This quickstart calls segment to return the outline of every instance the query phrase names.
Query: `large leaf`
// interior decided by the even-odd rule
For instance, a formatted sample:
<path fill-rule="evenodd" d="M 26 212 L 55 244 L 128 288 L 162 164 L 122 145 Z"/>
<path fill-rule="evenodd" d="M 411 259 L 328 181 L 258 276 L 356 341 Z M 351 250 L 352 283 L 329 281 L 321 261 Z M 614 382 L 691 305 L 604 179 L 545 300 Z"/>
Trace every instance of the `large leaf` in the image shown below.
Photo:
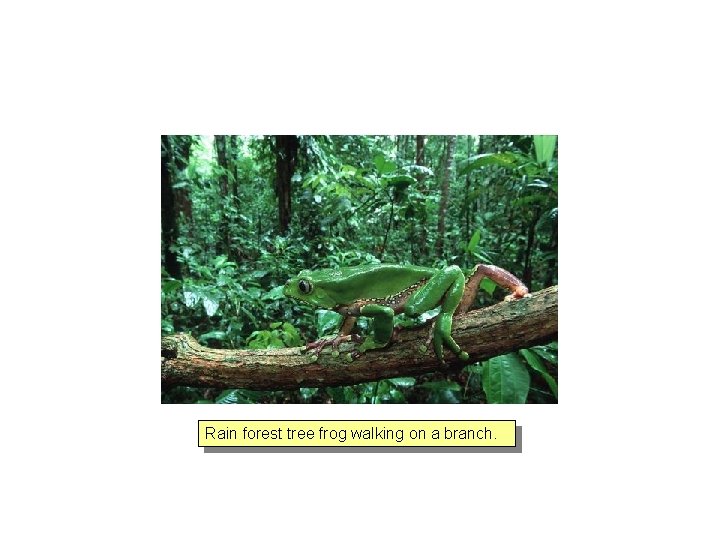
<path fill-rule="evenodd" d="M 209 317 L 213 316 L 217 311 L 219 307 L 219 300 L 218 296 L 214 294 L 204 293 L 202 300 L 203 306 L 206 312 Z"/>
<path fill-rule="evenodd" d="M 509 153 L 498 153 L 496 154 L 482 154 L 474 156 L 464 161 L 459 168 L 458 175 L 463 175 L 480 168 L 489 165 L 496 165 L 506 167 L 515 167 L 518 158 L 515 154 Z"/>
<path fill-rule="evenodd" d="M 558 398 L 558 388 L 557 383 L 553 377 L 548 372 L 542 360 L 533 350 L 527 349 L 521 349 L 519 352 L 531 367 L 541 375 L 547 383 L 554 396 Z"/>
<path fill-rule="evenodd" d="M 384 155 L 378 154 L 373 161 L 378 171 L 378 175 L 382 175 L 390 173 L 396 170 L 397 166 L 396 164 L 392 162 L 387 160 Z"/>
<path fill-rule="evenodd" d="M 516 354 L 511 353 L 505 355 L 494 357 L 483 363 L 482 385 L 487 398 L 488 403 L 525 403 L 530 385 L 530 376 L 524 364 Z"/>
<path fill-rule="evenodd" d="M 547 164 L 552 159 L 557 141 L 557 135 L 534 135 L 534 142 L 536 157 L 536 161 L 540 164 Z"/>

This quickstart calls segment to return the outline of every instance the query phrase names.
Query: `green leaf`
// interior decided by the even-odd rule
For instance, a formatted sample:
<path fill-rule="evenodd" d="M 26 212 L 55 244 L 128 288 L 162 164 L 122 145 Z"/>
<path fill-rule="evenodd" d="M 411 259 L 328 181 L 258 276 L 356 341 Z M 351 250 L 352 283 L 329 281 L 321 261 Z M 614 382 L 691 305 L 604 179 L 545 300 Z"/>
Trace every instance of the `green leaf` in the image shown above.
<path fill-rule="evenodd" d="M 482 385 L 489 403 L 525 403 L 530 385 L 530 377 L 525 365 L 515 353 L 494 357 L 483 363 Z"/>
<path fill-rule="evenodd" d="M 271 289 L 271 290 L 263 294 L 262 297 L 265 300 L 276 300 L 284 298 L 283 287 L 284 286 L 280 285 Z"/>
<path fill-rule="evenodd" d="M 235 404 L 240 403 L 249 404 L 255 402 L 247 398 L 243 390 L 235 389 L 230 390 L 225 390 L 216 398 L 215 403 L 220 404 Z"/>
<path fill-rule="evenodd" d="M 186 307 L 194 307 L 200 299 L 200 295 L 193 290 L 189 290 L 185 289 L 183 293 L 183 297 Z"/>
<path fill-rule="evenodd" d="M 556 365 L 558 362 L 557 354 L 547 347 L 538 346 L 533 348 L 533 351 L 544 359 Z"/>
<path fill-rule="evenodd" d="M 554 153 L 557 140 L 557 135 L 534 135 L 534 143 L 537 162 L 542 165 L 549 163 Z"/>
<path fill-rule="evenodd" d="M 547 373 L 546 369 L 540 358 L 532 351 L 528 349 L 521 349 L 519 352 L 530 366 L 535 370 L 542 373 Z"/>
<path fill-rule="evenodd" d="M 399 377 L 393 378 L 388 380 L 396 386 L 405 388 L 414 386 L 416 381 L 415 377 Z"/>
<path fill-rule="evenodd" d="M 298 346 L 302 345 L 302 341 L 298 331 L 292 324 L 286 322 L 282 324 L 282 339 L 286 346 L 291 347 Z"/>
<path fill-rule="evenodd" d="M 169 278 L 162 281 L 162 292 L 169 295 L 175 292 L 182 287 L 182 281 L 173 278 Z"/>
<path fill-rule="evenodd" d="M 497 284 L 485 276 L 480 283 L 479 288 L 483 290 L 492 296 L 497 288 Z"/>
<path fill-rule="evenodd" d="M 319 389 L 317 388 L 301 388 L 300 387 L 299 392 L 303 400 L 307 401 L 311 398 L 317 393 Z"/>
<path fill-rule="evenodd" d="M 212 331 L 203 334 L 199 336 L 199 341 L 206 341 L 210 339 L 220 340 L 221 341 L 226 338 L 226 332 L 222 331 Z"/>
<path fill-rule="evenodd" d="M 339 326 L 343 319 L 342 315 L 333 311 L 325 310 L 318 310 L 317 321 L 318 335 L 321 336 L 329 335 L 337 332 Z"/>
<path fill-rule="evenodd" d="M 248 338 L 247 342 L 249 349 L 265 349 L 270 338 L 270 331 L 263 330 L 261 331 L 256 331 L 252 332 Z"/>
<path fill-rule="evenodd" d="M 383 403 L 406 403 L 405 397 L 403 393 L 395 388 L 391 388 L 385 393 L 381 396 L 378 396 Z"/>
<path fill-rule="evenodd" d="M 341 172 L 348 175 L 353 176 L 357 173 L 357 168 L 350 165 L 343 165 L 341 168 Z"/>
<path fill-rule="evenodd" d="M 482 363 L 474 363 L 476 364 L 472 364 L 465 367 L 466 368 L 464 369 L 473 374 L 480 375 L 481 377 L 483 368 Z"/>
<path fill-rule="evenodd" d="M 474 156 L 464 161 L 459 168 L 458 175 L 463 175 L 488 165 L 496 165 L 504 167 L 516 167 L 518 157 L 514 154 L 510 153 L 499 153 L 497 154 L 482 154 Z"/>
<path fill-rule="evenodd" d="M 481 231 L 480 229 L 476 229 L 469 242 L 468 241 L 467 249 L 468 253 L 472 253 L 474 251 L 478 244 L 481 236 Z"/>
<path fill-rule="evenodd" d="M 285 346 L 284 342 L 276 335 L 272 333 L 266 347 L 268 349 L 275 349 L 284 348 Z"/>
<path fill-rule="evenodd" d="M 226 404 L 238 403 L 238 390 L 225 390 L 216 398 L 215 403 Z"/>
<path fill-rule="evenodd" d="M 206 312 L 209 317 L 213 316 L 217 311 L 219 307 L 219 299 L 214 295 L 204 294 L 202 300 L 203 306 Z"/>
<path fill-rule="evenodd" d="M 397 167 L 395 163 L 388 161 L 384 155 L 380 154 L 374 158 L 373 162 L 375 165 L 379 174 L 382 175 L 390 173 L 396 170 Z"/>
<path fill-rule="evenodd" d="M 551 391 L 556 398 L 558 397 L 558 388 L 557 383 L 553 377 L 548 372 L 544 364 L 538 355 L 534 350 L 526 349 L 521 349 L 519 352 L 527 362 L 535 371 L 539 372 L 548 385 Z"/>

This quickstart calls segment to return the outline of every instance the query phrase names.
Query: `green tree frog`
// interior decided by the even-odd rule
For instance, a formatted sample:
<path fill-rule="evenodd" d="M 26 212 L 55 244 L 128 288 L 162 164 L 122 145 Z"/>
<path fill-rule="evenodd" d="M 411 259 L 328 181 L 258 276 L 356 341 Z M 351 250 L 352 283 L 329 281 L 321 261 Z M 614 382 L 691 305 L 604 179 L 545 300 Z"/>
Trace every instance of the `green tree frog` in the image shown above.
<path fill-rule="evenodd" d="M 287 281 L 283 291 L 285 295 L 324 309 L 334 310 L 345 317 L 339 335 L 333 339 L 321 339 L 307 345 L 307 349 L 321 349 L 330 342 L 334 347 L 341 342 L 351 340 L 361 344 L 354 355 L 373 349 L 384 348 L 391 342 L 394 332 L 394 315 L 402 313 L 415 317 L 440 305 L 440 312 L 434 322 L 431 337 L 436 356 L 442 363 L 444 344 L 462 361 L 468 360 L 469 354 L 461 349 L 451 335 L 453 315 L 465 313 L 471 306 L 482 278 L 486 277 L 512 292 L 505 300 L 512 300 L 529 296 L 527 287 L 514 275 L 496 266 L 478 264 L 467 279 L 460 268 L 455 265 L 440 269 L 408 265 L 376 264 L 348 268 L 301 271 L 298 276 Z M 358 316 L 373 318 L 373 334 L 364 338 L 350 333 Z"/>

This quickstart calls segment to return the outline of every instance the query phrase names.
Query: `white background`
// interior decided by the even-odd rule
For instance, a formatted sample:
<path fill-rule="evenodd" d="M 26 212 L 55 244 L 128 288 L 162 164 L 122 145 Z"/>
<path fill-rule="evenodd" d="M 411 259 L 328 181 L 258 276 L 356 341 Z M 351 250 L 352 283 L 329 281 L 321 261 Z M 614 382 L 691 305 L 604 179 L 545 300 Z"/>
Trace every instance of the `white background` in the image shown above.
<path fill-rule="evenodd" d="M 215 537 L 449 538 L 464 535 L 511 538 L 574 538 L 650 536 L 717 537 L 717 350 L 717 95 L 717 30 L 707 2 L 629 2 L 389 2 L 361 2 L 238 2 L 8 3 L 0 9 L 2 159 L 0 217 L 3 244 L 2 477 L 4 528 L 14 538 L 41 536 L 202 538 Z M 160 406 L 159 399 L 160 133 L 300 133 L 559 134 L 560 162 L 561 393 L 559 406 Z M 524 454 L 204 454 L 197 446 L 197 418 L 293 418 L 516 418 L 523 429 Z"/>

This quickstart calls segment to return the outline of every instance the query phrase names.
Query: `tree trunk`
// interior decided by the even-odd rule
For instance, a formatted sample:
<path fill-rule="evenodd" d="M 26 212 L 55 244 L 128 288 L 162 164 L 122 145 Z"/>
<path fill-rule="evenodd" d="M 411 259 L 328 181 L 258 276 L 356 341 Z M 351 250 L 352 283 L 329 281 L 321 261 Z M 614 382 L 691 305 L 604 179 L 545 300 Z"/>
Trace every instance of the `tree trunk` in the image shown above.
<path fill-rule="evenodd" d="M 469 171 L 465 176 L 465 185 L 464 208 L 463 206 L 465 221 L 465 240 L 469 241 L 471 236 L 470 229 L 470 207 L 471 175 Z M 467 158 L 470 158 L 472 151 L 472 136 L 467 136 Z"/>
<path fill-rule="evenodd" d="M 426 208 L 424 201 L 427 194 L 427 188 L 425 180 L 425 175 L 417 171 L 416 176 L 418 190 L 422 196 L 423 204 L 419 205 L 417 214 L 417 219 L 412 221 L 414 224 L 416 220 L 419 227 L 417 237 L 417 250 L 419 260 L 422 261 L 428 256 L 429 251 L 427 243 L 427 217 Z M 415 163 L 419 166 L 425 166 L 425 135 L 416 135 L 416 155 Z"/>
<path fill-rule="evenodd" d="M 161 217 L 162 239 L 165 268 L 169 275 L 177 279 L 182 279 L 180 266 L 175 253 L 171 248 L 175 245 L 177 238 L 177 227 L 175 199 L 172 186 L 173 182 L 173 148 L 169 136 L 161 135 Z"/>
<path fill-rule="evenodd" d="M 524 257 L 524 267 L 522 280 L 528 287 L 532 287 L 532 252 L 534 247 L 535 239 L 536 226 L 540 216 L 540 211 L 536 208 L 528 226 L 527 242 Z"/>
<path fill-rule="evenodd" d="M 216 135 L 214 140 L 217 157 L 217 162 L 220 169 L 219 178 L 219 185 L 220 205 L 221 209 L 220 216 L 220 221 L 218 227 L 218 234 L 217 251 L 221 254 L 226 254 L 229 258 L 231 254 L 230 243 L 230 233 L 228 213 L 224 210 L 231 202 L 228 197 L 229 191 L 229 182 L 230 160 L 228 145 L 229 137 L 224 135 Z"/>
<path fill-rule="evenodd" d="M 178 174 L 188 168 L 189 159 L 192 152 L 193 140 L 193 136 L 173 136 L 173 177 L 175 180 Z M 182 214 L 188 227 L 187 233 L 191 235 L 192 213 L 192 207 L 188 186 L 173 188 L 176 206 L 180 214 Z"/>
<path fill-rule="evenodd" d="M 220 350 L 202 347 L 190 335 L 182 334 L 162 338 L 161 350 L 161 375 L 163 387 L 182 386 L 224 388 L 240 388 L 261 390 L 346 385 L 395 377 L 418 375 L 422 373 L 460 369 L 465 365 L 446 350 L 446 365 L 439 362 L 432 349 L 425 346 L 428 334 L 428 327 L 403 331 L 394 343 L 385 349 L 371 350 L 352 360 L 348 359 L 346 353 L 353 345 L 341 344 L 339 356 L 334 356 L 329 347 L 319 355 L 303 352 L 303 347 L 261 350 Z M 557 339 L 558 325 L 558 286 L 533 293 L 532 297 L 514 301 L 507 301 L 454 318 L 453 336 L 461 347 L 470 354 L 470 362 L 474 362 L 523 348 Z"/>
<path fill-rule="evenodd" d="M 298 150 L 299 144 L 298 137 L 294 135 L 275 136 L 276 170 L 276 181 L 275 186 L 278 202 L 279 230 L 280 234 L 286 234 L 291 218 L 291 180 L 296 167 Z"/>
<path fill-rule="evenodd" d="M 232 165 L 233 179 L 231 191 L 234 198 L 234 204 L 237 205 L 240 200 L 239 182 L 238 173 L 238 156 L 240 155 L 241 141 L 237 135 L 232 135 L 229 137 L 230 149 L 230 153 L 232 157 Z"/>
<path fill-rule="evenodd" d="M 438 214 L 438 223 L 436 244 L 435 249 L 437 258 L 442 259 L 444 255 L 445 225 L 445 216 L 447 211 L 449 192 L 450 179 L 453 171 L 454 156 L 456 136 L 447 136 L 447 148 L 445 158 L 445 163 L 444 172 L 441 185 L 441 193 L 440 204 Z"/>
<path fill-rule="evenodd" d="M 485 208 L 484 204 L 481 205 L 481 200 L 479 194 L 475 198 L 473 202 L 473 211 L 474 215 L 477 215 L 480 208 Z M 484 150 L 483 140 L 484 136 L 479 134 L 478 139 L 478 145 L 477 154 L 483 154 Z M 479 181 L 478 176 L 480 175 L 475 175 L 473 181 L 473 188 L 476 189 Z M 485 190 L 483 190 L 483 200 L 487 195 Z"/>
<path fill-rule="evenodd" d="M 558 225 L 557 217 L 553 220 L 551 241 L 548 250 L 555 253 L 555 257 L 550 259 L 548 262 L 548 267 L 544 286 L 547 287 L 551 286 L 555 280 L 555 276 L 557 261 L 558 233 Z"/>

